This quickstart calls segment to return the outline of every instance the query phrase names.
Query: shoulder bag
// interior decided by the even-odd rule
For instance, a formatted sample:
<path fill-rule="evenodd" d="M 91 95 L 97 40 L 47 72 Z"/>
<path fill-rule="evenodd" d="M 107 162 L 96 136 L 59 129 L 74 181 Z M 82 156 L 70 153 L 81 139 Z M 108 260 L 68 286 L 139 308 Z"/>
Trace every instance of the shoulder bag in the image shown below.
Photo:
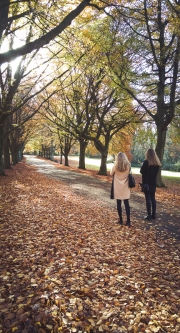
<path fill-rule="evenodd" d="M 132 172 L 130 168 L 129 177 L 128 175 L 128 180 L 129 188 L 131 188 L 135 187 L 135 180 L 132 174 Z"/>
<path fill-rule="evenodd" d="M 113 176 L 111 186 L 111 190 L 110 199 L 114 199 L 114 174 Z"/>

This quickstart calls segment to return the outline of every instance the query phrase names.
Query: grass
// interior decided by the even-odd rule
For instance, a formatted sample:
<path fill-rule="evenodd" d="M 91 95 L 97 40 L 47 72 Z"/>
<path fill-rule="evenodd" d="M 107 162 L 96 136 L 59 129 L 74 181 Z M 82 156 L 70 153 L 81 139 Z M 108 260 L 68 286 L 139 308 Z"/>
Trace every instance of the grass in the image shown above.
<path fill-rule="evenodd" d="M 165 187 L 170 187 L 171 185 L 178 186 L 176 187 L 180 186 L 180 178 L 179 176 L 177 177 L 166 175 L 162 175 L 163 182 L 165 183 Z M 85 166 L 86 170 L 93 171 L 97 171 L 98 173 L 100 166 L 98 165 L 92 164 L 88 164 L 88 162 Z M 141 174 L 139 172 L 140 167 L 138 168 L 136 167 L 132 167 L 133 176 L 134 175 L 136 175 L 141 177 Z M 72 166 L 79 168 L 78 167 L 78 158 L 77 160 L 73 160 L 69 159 L 69 165 Z M 109 165 L 107 165 L 107 171 L 109 172 L 111 170 L 111 166 Z"/>
<path fill-rule="evenodd" d="M 163 181 L 169 185 L 172 184 L 173 185 L 180 186 L 180 178 L 179 177 L 167 176 L 163 176 Z"/>
<path fill-rule="evenodd" d="M 171 183 L 175 185 L 180 185 L 180 177 L 167 176 L 163 175 L 162 177 L 165 182 Z M 86 165 L 86 170 L 95 170 L 99 171 L 99 169 L 100 167 L 95 165 L 87 164 Z M 109 171 L 108 168 L 107 170 Z"/>
<path fill-rule="evenodd" d="M 87 170 L 95 170 L 99 171 L 99 168 L 101 167 L 94 165 L 88 165 L 88 164 L 85 166 Z"/>

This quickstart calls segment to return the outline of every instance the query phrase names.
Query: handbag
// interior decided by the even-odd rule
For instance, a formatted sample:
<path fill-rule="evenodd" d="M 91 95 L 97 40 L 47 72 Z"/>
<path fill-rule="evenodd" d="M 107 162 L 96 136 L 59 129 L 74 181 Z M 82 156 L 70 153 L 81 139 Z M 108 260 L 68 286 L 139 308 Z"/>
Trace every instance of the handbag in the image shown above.
<path fill-rule="evenodd" d="M 110 199 L 114 199 L 114 174 L 113 177 L 111 185 L 111 190 Z"/>
<path fill-rule="evenodd" d="M 141 192 L 148 192 L 149 190 L 149 186 L 150 185 L 146 184 L 139 183 L 141 187 Z"/>
<path fill-rule="evenodd" d="M 131 188 L 135 187 L 135 180 L 132 174 L 132 172 L 130 172 L 128 178 L 128 182 L 129 188 Z"/>

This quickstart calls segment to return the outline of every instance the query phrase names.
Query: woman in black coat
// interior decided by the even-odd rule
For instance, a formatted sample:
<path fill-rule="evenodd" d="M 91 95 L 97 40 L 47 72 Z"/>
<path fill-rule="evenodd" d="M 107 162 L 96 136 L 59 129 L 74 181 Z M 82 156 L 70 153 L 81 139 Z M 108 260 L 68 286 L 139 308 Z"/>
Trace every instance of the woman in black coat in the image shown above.
<path fill-rule="evenodd" d="M 140 172 L 142 175 L 142 184 L 148 184 L 149 186 L 149 190 L 144 192 L 145 194 L 147 212 L 147 216 L 144 218 L 148 220 L 155 219 L 156 219 L 156 202 L 155 198 L 156 186 L 156 181 L 158 172 L 161 164 L 158 157 L 157 156 L 156 152 L 152 149 L 148 149 L 146 153 L 146 158 L 143 163 L 141 167 Z"/>

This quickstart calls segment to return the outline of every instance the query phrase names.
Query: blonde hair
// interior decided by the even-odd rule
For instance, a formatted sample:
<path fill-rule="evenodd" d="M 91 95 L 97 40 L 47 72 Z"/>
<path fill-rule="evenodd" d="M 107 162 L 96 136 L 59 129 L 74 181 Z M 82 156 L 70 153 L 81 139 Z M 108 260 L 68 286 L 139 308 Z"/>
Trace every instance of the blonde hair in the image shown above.
<path fill-rule="evenodd" d="M 116 158 L 115 166 L 116 170 L 123 172 L 124 171 L 128 170 L 130 167 L 130 163 L 125 153 L 121 152 L 119 152 Z"/>
<path fill-rule="evenodd" d="M 161 163 L 156 153 L 153 149 L 152 150 L 151 148 L 147 150 L 146 153 L 146 159 L 148 160 L 148 164 L 151 165 L 155 165 L 153 166 L 159 165 L 160 167 Z"/>

